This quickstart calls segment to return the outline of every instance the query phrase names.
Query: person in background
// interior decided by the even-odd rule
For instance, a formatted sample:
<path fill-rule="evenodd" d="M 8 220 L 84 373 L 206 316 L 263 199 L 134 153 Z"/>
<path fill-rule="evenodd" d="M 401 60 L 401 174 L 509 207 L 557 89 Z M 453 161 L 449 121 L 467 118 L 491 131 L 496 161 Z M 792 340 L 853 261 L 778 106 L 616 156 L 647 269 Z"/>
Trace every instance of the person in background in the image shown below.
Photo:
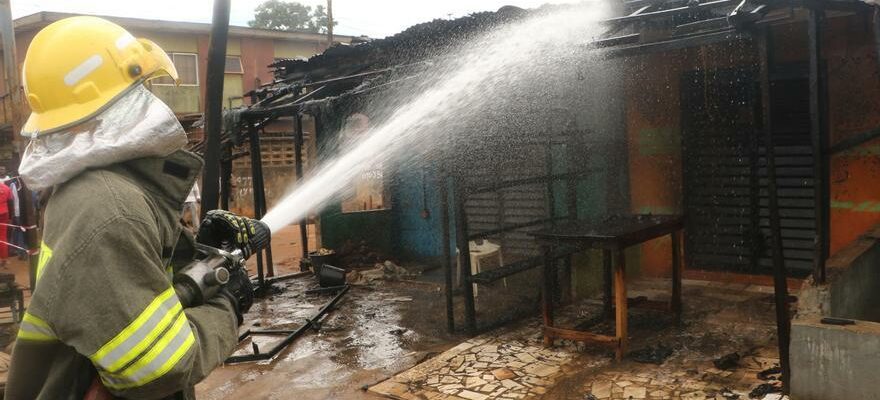
<path fill-rule="evenodd" d="M 21 210 L 20 196 L 21 192 L 21 185 L 17 178 L 6 176 L 4 181 L 11 190 L 11 206 L 10 215 L 12 222 L 16 227 L 12 227 L 8 230 L 9 234 L 10 243 L 21 248 L 25 248 L 26 246 L 24 235 L 24 231 L 17 227 L 22 225 L 23 225 Z M 17 253 L 20 259 L 25 259 L 27 253 L 25 251 L 18 249 L 14 249 L 13 252 Z"/>
<path fill-rule="evenodd" d="M 12 193 L 10 188 L 4 183 L 0 183 L 0 227 L 3 227 L 0 230 L 0 265 L 6 265 L 9 246 L 8 247 L 7 232 L 9 227 L 10 221 L 9 205 L 12 200 Z M 1 172 L 5 175 L 5 167 Z"/>
<path fill-rule="evenodd" d="M 198 231 L 199 227 L 199 205 L 201 200 L 200 196 L 199 183 L 196 182 L 189 193 L 184 204 L 184 213 L 189 215 L 189 220 L 194 231 Z"/>

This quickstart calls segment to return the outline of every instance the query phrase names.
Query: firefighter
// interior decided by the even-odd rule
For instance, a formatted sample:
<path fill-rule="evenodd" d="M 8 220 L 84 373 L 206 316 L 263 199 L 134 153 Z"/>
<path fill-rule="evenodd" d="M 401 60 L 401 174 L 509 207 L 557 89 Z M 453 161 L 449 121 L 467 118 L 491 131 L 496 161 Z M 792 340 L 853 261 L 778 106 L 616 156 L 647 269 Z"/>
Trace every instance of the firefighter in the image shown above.
<path fill-rule="evenodd" d="M 223 362 L 236 346 L 244 296 L 252 295 L 250 282 L 237 282 L 201 306 L 183 309 L 172 287 L 170 276 L 193 259 L 194 238 L 179 223 L 184 202 L 203 164 L 199 157 L 182 149 L 188 138 L 172 111 L 143 85 L 148 80 L 162 76 L 177 82 L 177 73 L 168 55 L 153 42 L 136 38 L 119 26 L 101 18 L 83 16 L 64 19 L 48 25 L 34 37 L 22 65 L 25 94 L 32 111 L 21 133 L 31 139 L 20 166 L 20 175 L 31 190 L 54 189 L 46 207 L 34 292 L 16 339 L 5 395 L 5 399 L 80 399 L 105 393 L 116 397 L 140 399 L 194 398 L 193 386 Z M 238 245 L 247 246 L 247 229 L 232 238 Z M 228 219 L 237 217 L 214 213 Z"/>

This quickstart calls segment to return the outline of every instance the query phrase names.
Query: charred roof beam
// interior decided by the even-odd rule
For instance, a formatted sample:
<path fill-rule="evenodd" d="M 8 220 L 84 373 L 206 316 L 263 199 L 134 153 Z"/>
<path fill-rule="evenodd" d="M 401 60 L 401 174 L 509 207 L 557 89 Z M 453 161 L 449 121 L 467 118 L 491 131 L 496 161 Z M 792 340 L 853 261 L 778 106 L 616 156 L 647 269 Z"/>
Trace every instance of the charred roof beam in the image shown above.
<path fill-rule="evenodd" d="M 294 115 L 300 113 L 300 105 L 316 96 L 317 94 L 322 93 L 327 86 L 325 85 L 313 90 L 298 98 L 290 102 L 272 107 L 253 107 L 242 111 L 242 116 L 246 118 L 265 118 L 272 119 L 279 116 L 290 115 Z"/>
<path fill-rule="evenodd" d="M 628 15 L 626 16 L 630 17 L 633 17 L 641 14 L 645 12 L 654 7 L 653 3 L 640 8 Z"/>
<path fill-rule="evenodd" d="M 733 6 L 737 4 L 737 0 L 713 0 L 702 3 L 690 4 L 685 6 L 649 12 L 636 13 L 620 17 L 612 18 L 602 21 L 602 23 L 609 24 L 620 24 L 638 22 L 661 17 L 669 17 L 701 11 L 712 10 L 720 8 Z"/>

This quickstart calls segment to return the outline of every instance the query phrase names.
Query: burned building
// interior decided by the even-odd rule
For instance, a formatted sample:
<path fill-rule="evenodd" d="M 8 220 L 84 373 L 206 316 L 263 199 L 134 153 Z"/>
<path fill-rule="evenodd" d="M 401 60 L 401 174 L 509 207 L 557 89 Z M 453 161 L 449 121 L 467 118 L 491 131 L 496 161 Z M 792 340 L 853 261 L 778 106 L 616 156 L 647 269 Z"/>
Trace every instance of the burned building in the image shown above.
<path fill-rule="evenodd" d="M 880 117 L 878 43 L 880 24 L 873 7 L 857 1 L 777 2 L 715 0 L 703 1 L 629 1 L 612 6 L 611 16 L 596 22 L 601 34 L 569 49 L 561 75 L 529 77 L 501 107 L 481 109 L 485 119 L 465 121 L 446 116 L 433 136 L 444 143 L 437 152 L 413 147 L 411 156 L 375 166 L 345 195 L 324 206 L 316 216 L 321 247 L 367 246 L 391 257 L 440 266 L 446 283 L 449 323 L 472 333 L 490 326 L 495 315 L 481 314 L 480 303 L 494 301 L 481 295 L 475 304 L 472 284 L 483 285 L 511 278 L 528 295 L 537 296 L 541 288 L 534 284 L 542 270 L 545 303 L 591 293 L 604 286 L 610 310 L 612 261 L 599 250 L 576 248 L 544 253 L 534 234 L 572 220 L 612 225 L 631 216 L 675 215 L 683 225 L 631 243 L 614 258 L 617 272 L 627 267 L 631 276 L 682 278 L 672 266 L 681 257 L 684 278 L 775 285 L 778 310 L 788 302 L 787 283 L 805 287 L 800 319 L 794 324 L 792 391 L 809 399 L 830 395 L 810 383 L 811 365 L 822 362 L 859 370 L 845 351 L 831 361 L 812 344 L 820 336 L 846 347 L 848 333 L 831 333 L 810 318 L 826 316 L 860 319 L 861 329 L 880 335 L 876 316 L 865 310 L 880 279 L 871 267 L 877 242 L 870 233 L 880 219 L 877 156 L 873 149 Z M 304 120 L 314 120 L 313 135 L 318 161 L 333 159 L 352 139 L 389 119 L 383 112 L 413 98 L 400 95 L 426 89 L 415 82 L 429 78 L 446 56 L 457 54 L 457 45 L 501 26 L 552 10 L 527 11 L 506 7 L 498 12 L 421 24 L 392 37 L 352 46 L 336 46 L 308 60 L 278 60 L 275 82 L 251 92 L 251 105 L 237 113 L 229 142 L 260 141 L 259 129 L 269 121 L 284 117 L 295 121 L 297 154 L 305 143 Z M 485 240 L 501 249 L 498 265 L 472 270 L 470 251 L 479 252 Z M 255 170 L 255 203 L 266 212 L 263 184 Z M 788 342 L 788 314 L 779 314 L 780 341 Z M 465 315 L 454 316 L 453 293 L 461 291 Z M 550 57 L 531 61 L 535 70 L 561 60 Z M 609 341 L 626 342 L 625 326 Z M 259 145 L 251 145 L 251 157 L 259 161 Z M 684 228 L 682 244 L 674 239 L 678 227 Z M 296 159 L 297 175 L 309 174 Z M 616 309 L 625 311 L 626 299 L 618 299 Z"/>

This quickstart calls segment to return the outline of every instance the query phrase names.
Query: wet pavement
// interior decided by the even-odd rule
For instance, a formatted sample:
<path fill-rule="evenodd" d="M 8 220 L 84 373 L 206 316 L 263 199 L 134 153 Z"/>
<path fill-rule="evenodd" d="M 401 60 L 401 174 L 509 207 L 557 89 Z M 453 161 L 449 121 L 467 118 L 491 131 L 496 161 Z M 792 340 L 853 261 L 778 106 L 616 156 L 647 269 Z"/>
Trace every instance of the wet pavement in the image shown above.
<path fill-rule="evenodd" d="M 613 362 L 612 352 L 582 344 L 558 340 L 553 348 L 543 348 L 539 319 L 531 318 L 471 339 L 440 355 L 371 388 L 375 394 L 397 399 L 507 399 L 530 398 L 561 399 L 748 399 L 750 391 L 762 384 L 779 384 L 772 375 L 767 381 L 758 377 L 758 373 L 778 364 L 771 289 L 767 287 L 687 281 L 684 287 L 685 312 L 681 326 L 662 313 L 646 310 L 631 310 L 630 316 L 632 353 L 622 363 Z M 558 320 L 563 325 L 575 325 L 594 319 L 601 311 L 601 303 L 591 298 L 566 307 Z M 668 281 L 645 280 L 630 284 L 631 294 L 657 300 L 668 298 Z M 651 347 L 649 354 L 660 354 L 654 365 L 634 361 L 634 354 Z M 713 361 L 732 353 L 740 355 L 737 361 L 718 369 Z M 614 323 L 600 322 L 591 329 L 610 334 Z"/>
<path fill-rule="evenodd" d="M 443 316 L 414 318 L 418 310 L 427 310 L 442 302 L 442 292 L 432 286 L 399 282 L 385 282 L 372 287 L 354 286 L 320 324 L 320 330 L 308 332 L 270 361 L 222 366 L 196 387 L 199 399 L 230 399 L 249 398 L 272 399 L 347 399 L 376 398 L 361 389 L 366 385 L 370 385 L 415 365 L 426 358 L 454 345 L 460 339 L 447 337 L 444 333 L 436 331 L 435 326 L 443 326 Z M 247 322 L 241 329 L 295 329 L 334 296 L 329 294 L 307 296 L 304 291 L 318 286 L 316 280 L 310 276 L 280 283 L 281 293 L 257 302 L 245 318 Z M 282 338 L 263 335 L 252 338 L 264 353 Z M 241 344 L 235 354 L 248 354 L 253 351 L 250 338 Z"/>
<path fill-rule="evenodd" d="M 519 289 L 482 288 L 478 303 L 479 315 L 500 317 L 504 312 L 530 316 L 471 339 L 446 333 L 444 297 L 440 280 L 420 281 L 381 281 L 372 286 L 354 286 L 321 323 L 320 331 L 310 331 L 270 361 L 222 366 L 196 387 L 199 399 L 374 399 L 382 396 L 399 399 L 500 399 L 533 398 L 573 400 L 636 399 L 749 399 L 749 392 L 764 383 L 778 385 L 778 381 L 759 379 L 758 372 L 777 365 L 772 287 L 685 280 L 683 325 L 678 326 L 664 315 L 653 311 L 631 309 L 631 351 L 669 349 L 658 353 L 669 356 L 654 364 L 637 363 L 632 355 L 616 364 L 610 351 L 560 340 L 553 349 L 542 347 L 539 318 L 534 300 Z M 246 318 L 244 329 L 294 329 L 331 299 L 333 295 L 307 295 L 303 292 L 318 285 L 311 276 L 280 282 L 281 292 L 256 303 Z M 587 299 L 566 307 L 557 320 L 563 325 L 577 325 L 593 319 L 602 309 L 598 299 Z M 630 294 L 656 300 L 668 299 L 668 281 L 641 280 L 630 284 Z M 716 368 L 712 361 L 735 352 L 742 358 L 727 370 Z M 258 336 L 253 339 L 264 352 L 281 338 L 274 336 Z M 282 255 L 280 274 L 296 271 L 297 261 Z M 590 329 L 610 334 L 614 324 L 601 321 Z M 251 353 L 252 347 L 248 340 L 239 347 L 237 354 Z M 18 272 L 27 270 L 12 263 L 6 268 Z M 462 316 L 460 299 L 456 300 L 457 315 Z"/>

